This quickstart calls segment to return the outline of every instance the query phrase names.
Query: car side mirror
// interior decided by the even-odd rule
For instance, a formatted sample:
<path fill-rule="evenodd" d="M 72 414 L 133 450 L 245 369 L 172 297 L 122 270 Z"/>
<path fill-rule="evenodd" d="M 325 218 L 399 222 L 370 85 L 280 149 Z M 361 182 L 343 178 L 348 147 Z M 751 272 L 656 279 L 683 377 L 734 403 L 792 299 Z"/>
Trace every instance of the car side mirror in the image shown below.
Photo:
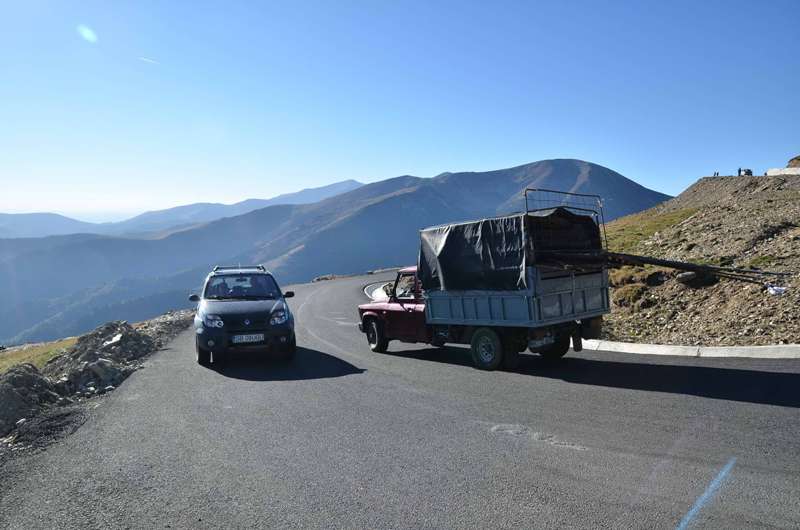
<path fill-rule="evenodd" d="M 191 294 L 189 298 L 189 301 L 194 302 L 199 302 L 200 300 L 200 299 L 199 295 L 195 294 Z"/>
<path fill-rule="evenodd" d="M 291 298 L 295 296 L 295 295 L 294 291 L 286 291 L 283 296 L 285 297 L 283 298 Z"/>

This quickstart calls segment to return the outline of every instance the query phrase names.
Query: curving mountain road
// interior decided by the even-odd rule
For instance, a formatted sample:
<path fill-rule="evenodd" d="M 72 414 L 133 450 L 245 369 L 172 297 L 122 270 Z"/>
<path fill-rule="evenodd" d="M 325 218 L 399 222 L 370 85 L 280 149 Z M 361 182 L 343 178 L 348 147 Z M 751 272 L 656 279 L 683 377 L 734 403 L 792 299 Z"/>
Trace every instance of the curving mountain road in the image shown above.
<path fill-rule="evenodd" d="M 40 453 L 10 459 L 0 470 L 0 528 L 93 528 L 414 527 L 437 528 L 493 527 L 718 528 L 800 526 L 800 361 L 676 358 L 605 353 L 571 354 L 556 367 L 527 355 L 517 372 L 484 372 L 472 368 L 464 348 L 440 349 L 392 344 L 388 355 L 373 354 L 356 328 L 356 305 L 364 300 L 363 286 L 381 277 L 368 276 L 297 286 L 291 305 L 297 317 L 299 353 L 291 364 L 237 360 L 220 372 L 195 365 L 192 330 L 188 330 L 113 393 L 91 401 L 87 421 L 73 434 Z"/>

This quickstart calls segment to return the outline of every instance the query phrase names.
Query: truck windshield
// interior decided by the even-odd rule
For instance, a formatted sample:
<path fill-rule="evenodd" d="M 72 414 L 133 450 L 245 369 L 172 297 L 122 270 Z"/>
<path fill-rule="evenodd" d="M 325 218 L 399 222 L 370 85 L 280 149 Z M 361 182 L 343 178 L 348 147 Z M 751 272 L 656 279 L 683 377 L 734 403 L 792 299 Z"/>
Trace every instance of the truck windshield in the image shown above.
<path fill-rule="evenodd" d="M 271 276 L 263 274 L 238 274 L 236 275 L 227 275 L 214 277 L 207 282 L 203 298 L 214 300 L 231 299 L 276 299 L 280 294 L 277 284 Z"/>
<path fill-rule="evenodd" d="M 397 298 L 414 298 L 415 274 L 404 274 L 399 276 L 398 281 L 397 279 L 396 294 L 395 292 Z"/>

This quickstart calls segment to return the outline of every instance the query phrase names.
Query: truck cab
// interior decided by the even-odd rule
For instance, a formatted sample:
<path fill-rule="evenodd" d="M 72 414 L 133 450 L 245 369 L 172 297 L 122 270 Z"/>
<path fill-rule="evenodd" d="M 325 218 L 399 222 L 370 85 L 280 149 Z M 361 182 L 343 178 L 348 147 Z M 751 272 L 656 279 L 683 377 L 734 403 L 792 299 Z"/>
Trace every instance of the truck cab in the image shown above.
<path fill-rule="evenodd" d="M 371 350 L 380 353 L 387 351 L 389 340 L 397 340 L 410 343 L 431 341 L 431 334 L 425 319 L 425 302 L 421 285 L 417 277 L 417 266 L 400 269 L 393 283 L 388 284 L 389 288 L 385 290 L 388 297 L 384 300 L 378 300 L 358 306 L 359 316 L 359 329 L 366 334 Z"/>

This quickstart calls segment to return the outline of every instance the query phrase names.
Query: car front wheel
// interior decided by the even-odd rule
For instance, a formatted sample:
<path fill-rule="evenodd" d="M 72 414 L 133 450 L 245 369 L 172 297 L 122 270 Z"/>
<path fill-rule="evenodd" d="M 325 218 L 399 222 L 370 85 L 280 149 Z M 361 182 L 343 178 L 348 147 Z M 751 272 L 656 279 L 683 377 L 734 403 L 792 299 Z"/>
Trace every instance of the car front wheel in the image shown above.
<path fill-rule="evenodd" d="M 198 345 L 196 345 L 196 359 L 197 363 L 203 366 L 208 366 L 210 363 L 210 350 L 205 349 Z"/>
<path fill-rule="evenodd" d="M 297 349 L 296 340 L 296 336 L 293 334 L 289 342 L 286 346 L 282 356 L 284 360 L 289 360 L 293 359 L 296 353 Z"/>

